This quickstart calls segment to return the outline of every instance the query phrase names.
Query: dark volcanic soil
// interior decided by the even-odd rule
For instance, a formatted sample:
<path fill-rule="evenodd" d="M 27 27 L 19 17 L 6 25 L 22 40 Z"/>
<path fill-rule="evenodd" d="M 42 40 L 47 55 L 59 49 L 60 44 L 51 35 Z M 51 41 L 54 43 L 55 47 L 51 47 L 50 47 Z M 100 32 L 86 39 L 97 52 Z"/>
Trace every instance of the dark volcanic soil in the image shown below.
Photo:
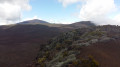
<path fill-rule="evenodd" d="M 39 49 L 42 44 L 48 42 L 46 41 L 53 37 L 58 35 L 63 32 L 60 29 L 52 27 L 50 27 L 42 25 L 16 25 L 9 28 L 5 27 L 0 27 L 0 67 L 26 67 L 26 64 L 30 64 L 32 63 L 32 59 L 33 61 L 37 55 Z"/>
<path fill-rule="evenodd" d="M 100 66 L 101 67 L 120 67 L 120 39 L 119 39 L 115 41 L 111 41 L 102 43 L 97 43 L 87 47 L 83 47 L 80 55 L 78 56 L 80 57 L 84 57 L 90 55 L 94 56 L 97 61 L 99 62 Z"/>

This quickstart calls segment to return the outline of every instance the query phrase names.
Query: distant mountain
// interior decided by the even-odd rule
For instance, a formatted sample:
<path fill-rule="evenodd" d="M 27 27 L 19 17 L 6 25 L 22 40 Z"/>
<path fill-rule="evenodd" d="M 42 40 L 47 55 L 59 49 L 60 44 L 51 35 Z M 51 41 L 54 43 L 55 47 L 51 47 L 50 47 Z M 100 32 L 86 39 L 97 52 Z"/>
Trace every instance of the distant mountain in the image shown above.
<path fill-rule="evenodd" d="M 80 21 L 82 22 L 77 22 L 73 24 L 82 24 L 90 26 L 95 26 L 95 24 L 91 21 Z"/>
<path fill-rule="evenodd" d="M 41 24 L 46 26 L 55 27 L 68 28 L 72 29 L 83 28 L 85 27 L 86 28 L 93 26 L 97 26 L 95 24 L 90 21 L 84 21 L 76 22 L 72 24 L 53 24 L 43 20 L 35 19 L 33 20 L 29 20 L 18 23 L 19 24 Z"/>
<path fill-rule="evenodd" d="M 77 29 L 78 28 L 87 28 L 93 26 L 97 26 L 95 24 L 90 21 L 80 21 L 82 22 L 78 22 L 64 26 L 63 27 L 73 28 Z"/>
<path fill-rule="evenodd" d="M 82 22 L 77 22 L 69 25 L 69 26 L 76 27 L 88 27 L 95 26 L 95 24 L 90 21 L 80 21 Z"/>
<path fill-rule="evenodd" d="M 37 19 L 32 19 L 34 20 L 29 20 L 18 23 L 19 24 L 36 24 L 45 23 L 49 23 L 49 22 Z"/>

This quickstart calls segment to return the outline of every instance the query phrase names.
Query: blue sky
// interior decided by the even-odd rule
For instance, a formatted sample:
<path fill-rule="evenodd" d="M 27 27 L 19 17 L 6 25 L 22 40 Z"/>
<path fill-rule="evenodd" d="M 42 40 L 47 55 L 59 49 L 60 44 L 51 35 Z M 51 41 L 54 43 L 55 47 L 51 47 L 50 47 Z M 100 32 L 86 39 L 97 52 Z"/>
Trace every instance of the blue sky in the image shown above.
<path fill-rule="evenodd" d="M 37 18 L 41 18 L 40 19 L 48 21 L 54 23 L 63 23 L 61 22 L 65 23 L 76 22 L 81 20 L 76 16 L 74 15 L 77 13 L 79 13 L 79 10 L 76 6 L 76 4 L 73 4 L 67 7 L 63 7 L 61 3 L 60 3 L 56 0 L 32 0 L 34 1 L 30 1 L 30 5 L 32 6 L 32 10 L 24 12 L 23 15 L 22 19 L 27 18 L 31 18 L 37 16 Z"/>
<path fill-rule="evenodd" d="M 111 24 L 120 25 L 120 0 L 0 0 L 0 25 L 12 24 L 17 23 L 21 21 L 36 19 L 39 19 L 53 23 L 61 23 L 65 24 L 72 23 L 80 21 L 92 21 L 97 24 Z"/>
<path fill-rule="evenodd" d="M 35 18 L 33 17 L 40 19 L 53 23 L 72 23 L 80 21 L 89 20 L 93 21 L 95 20 L 91 19 L 91 17 L 89 17 L 86 19 L 87 18 L 83 19 L 85 18 L 80 18 L 80 14 L 83 7 L 83 6 L 87 6 L 87 5 L 84 4 L 85 2 L 84 3 L 79 1 L 80 0 L 76 0 L 69 2 L 69 0 L 64 1 L 66 0 L 31 0 L 30 3 L 31 7 L 32 5 L 32 10 L 24 12 L 23 15 L 22 19 L 28 18 L 32 19 L 32 17 Z M 105 16 L 109 18 L 103 18 L 99 19 L 102 21 L 98 22 L 95 23 L 99 23 L 105 21 L 107 22 L 105 23 L 109 22 L 108 20 L 112 18 L 118 14 L 119 14 L 120 8 L 119 10 L 120 4 L 120 0 L 113 0 L 107 0 L 106 2 L 108 1 L 109 6 L 108 6 L 104 9 L 102 10 L 105 11 L 107 15 Z M 101 1 L 99 0 L 97 0 L 101 2 L 101 4 L 96 6 L 98 6 L 98 7 L 101 6 L 103 6 L 100 8 L 102 8 L 107 5 L 107 3 L 105 4 L 106 3 L 102 4 L 102 1 L 105 2 L 105 1 L 101 0 Z M 93 11 L 95 14 L 95 9 L 97 9 L 97 7 L 93 7 L 94 8 Z M 95 0 L 93 0 L 93 2 L 94 3 L 96 3 Z M 86 11 L 87 10 L 89 9 L 86 7 Z M 104 10 L 107 8 L 108 8 L 108 10 Z M 108 11 L 108 13 L 111 12 L 110 14 L 107 14 Z M 101 13 L 99 13 L 95 15 L 96 16 L 97 15 Z M 110 1 L 111 1 L 111 2 L 112 3 L 109 3 L 109 1 Z M 116 10 L 116 11 L 112 11 L 112 10 Z M 100 16 L 104 17 L 102 15 L 102 14 Z M 117 7 L 117 11 L 116 8 L 115 7 Z M 90 15 L 93 16 L 95 16 L 94 15 Z M 101 24 L 105 24 L 103 23 L 101 23 Z M 95 17 L 92 17 L 92 19 L 93 18 Z M 87 2 L 89 2 L 88 0 Z M 113 3 L 112 1 L 114 1 Z M 65 7 L 64 5 L 65 3 Z M 97 5 L 93 5 L 95 6 Z M 87 17 L 86 15 L 85 17 Z M 99 18 L 98 16 L 97 18 Z"/>

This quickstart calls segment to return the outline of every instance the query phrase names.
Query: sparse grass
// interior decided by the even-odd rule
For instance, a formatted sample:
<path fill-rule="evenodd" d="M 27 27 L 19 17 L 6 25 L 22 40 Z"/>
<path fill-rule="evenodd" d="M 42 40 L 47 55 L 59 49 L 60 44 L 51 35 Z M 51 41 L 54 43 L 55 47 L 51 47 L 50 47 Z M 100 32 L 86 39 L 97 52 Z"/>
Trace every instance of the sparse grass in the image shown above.
<path fill-rule="evenodd" d="M 72 44 L 72 40 L 65 40 L 64 43 L 70 45 Z"/>
<path fill-rule="evenodd" d="M 64 51 L 63 53 L 63 57 L 69 56 L 68 55 L 68 51 Z"/>
<path fill-rule="evenodd" d="M 40 66 L 41 67 L 45 67 L 45 63 L 44 63 L 46 59 L 44 56 L 43 58 L 39 58 L 37 62 Z"/>
<path fill-rule="evenodd" d="M 94 56 L 90 56 L 86 59 L 83 58 L 72 61 L 72 65 L 75 67 L 99 67 L 99 63 L 92 57 Z"/>

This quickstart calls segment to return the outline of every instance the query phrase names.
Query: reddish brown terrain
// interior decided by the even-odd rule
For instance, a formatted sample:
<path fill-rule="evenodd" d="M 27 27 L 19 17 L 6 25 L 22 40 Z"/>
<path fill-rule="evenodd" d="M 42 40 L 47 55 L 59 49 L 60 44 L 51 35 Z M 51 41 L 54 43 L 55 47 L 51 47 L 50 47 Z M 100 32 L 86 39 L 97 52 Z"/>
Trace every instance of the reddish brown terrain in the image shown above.
<path fill-rule="evenodd" d="M 47 43 L 48 40 L 64 32 L 69 31 L 74 29 L 75 28 L 73 27 L 78 28 L 80 27 L 75 27 L 77 25 L 77 26 L 79 25 L 83 27 L 88 27 L 86 26 L 90 27 L 88 26 L 90 25 L 80 24 L 80 22 L 77 24 L 73 24 L 72 26 L 65 26 L 61 24 L 60 25 L 58 24 L 51 24 L 44 21 L 45 22 L 40 23 L 40 22 L 42 21 L 38 20 L 34 22 L 36 23 L 35 24 L 33 23 L 28 24 L 30 23 L 28 22 L 24 24 L 20 23 L 20 24 L 4 26 L 0 26 L 0 67 L 25 67 L 33 62 L 33 61 L 36 57 L 39 51 L 40 47 L 42 47 L 43 44 Z M 39 21 L 40 21 L 39 23 L 38 22 Z"/>
<path fill-rule="evenodd" d="M 26 64 L 30 64 L 32 61 L 33 60 L 34 60 L 37 55 L 40 45 L 47 42 L 47 40 L 48 40 L 53 37 L 58 35 L 63 32 L 63 31 L 58 28 L 45 26 L 43 25 L 17 25 L 13 26 L 1 26 L 0 29 L 0 67 L 26 67 Z"/>
<path fill-rule="evenodd" d="M 99 62 L 100 66 L 101 67 L 120 67 L 120 39 L 111 41 L 108 42 L 98 43 L 91 45 L 87 47 L 83 47 L 80 55 L 78 56 L 80 57 L 84 57 L 90 55 L 94 56 L 95 59 Z"/>

